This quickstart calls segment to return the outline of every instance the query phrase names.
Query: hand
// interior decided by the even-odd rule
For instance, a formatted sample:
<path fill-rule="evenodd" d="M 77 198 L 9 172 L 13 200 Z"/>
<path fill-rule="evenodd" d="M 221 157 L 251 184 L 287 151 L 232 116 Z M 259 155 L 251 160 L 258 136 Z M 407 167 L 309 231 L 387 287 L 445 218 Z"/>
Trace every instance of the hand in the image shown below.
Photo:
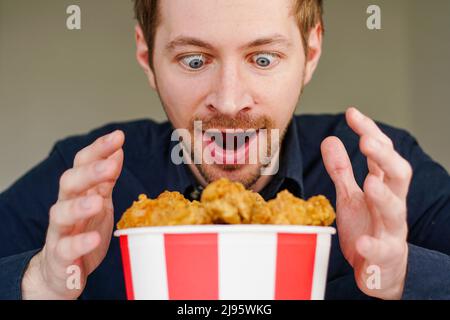
<path fill-rule="evenodd" d="M 330 137 L 324 140 L 321 147 L 325 167 L 336 187 L 337 207 L 337 225 L 341 249 L 345 257 L 353 268 L 357 285 L 367 295 L 383 299 L 400 299 L 402 295 L 406 273 L 408 252 L 407 237 L 408 228 L 406 219 L 407 209 L 406 200 L 412 176 L 412 170 L 410 164 L 395 151 L 392 142 L 378 127 L 374 121 L 364 115 L 354 108 L 350 108 L 346 114 L 346 120 L 351 129 L 360 136 L 360 150 L 367 157 L 369 172 L 362 191 L 355 180 L 350 160 L 343 143 L 337 137 Z M 380 288 L 375 288 L 368 286 L 367 281 L 372 274 L 368 271 L 369 266 L 376 266 L 380 272 Z"/>
<path fill-rule="evenodd" d="M 22 295 L 24 299 L 75 299 L 80 296 L 85 286 L 88 275 L 94 271 L 103 260 L 109 247 L 114 221 L 112 195 L 113 189 L 122 169 L 124 134 L 119 130 L 99 139 L 76 155 L 73 168 L 65 172 L 61 178 L 58 200 L 50 210 L 49 225 L 45 244 L 42 251 L 32 259 L 24 275 L 22 283 Z M 68 270 L 72 266 L 77 266 L 81 276 L 79 289 L 74 289 L 67 286 Z"/>

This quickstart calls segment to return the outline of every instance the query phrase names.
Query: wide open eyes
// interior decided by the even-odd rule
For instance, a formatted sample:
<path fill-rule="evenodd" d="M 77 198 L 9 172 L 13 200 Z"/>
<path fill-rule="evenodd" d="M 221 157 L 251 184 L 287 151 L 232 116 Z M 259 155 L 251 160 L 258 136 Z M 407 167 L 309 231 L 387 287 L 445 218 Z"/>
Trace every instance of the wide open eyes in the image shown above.
<path fill-rule="evenodd" d="M 268 52 L 262 52 L 264 53 L 259 53 L 252 56 L 251 59 L 254 64 L 259 68 L 266 69 L 273 67 L 277 64 L 279 60 L 279 56 L 277 54 Z"/>
<path fill-rule="evenodd" d="M 206 62 L 206 57 L 202 54 L 194 54 L 196 55 L 191 55 L 185 56 L 180 58 L 180 63 L 189 70 L 193 71 L 197 71 L 202 69 L 205 66 Z"/>
<path fill-rule="evenodd" d="M 278 54 L 269 52 L 260 52 L 250 56 L 249 62 L 255 66 L 260 69 L 270 69 L 278 64 L 280 60 L 280 56 Z M 199 71 L 205 68 L 209 62 L 210 58 L 203 54 L 190 54 L 192 55 L 187 55 L 180 58 L 179 59 L 180 64 L 185 68 L 190 71 Z"/>

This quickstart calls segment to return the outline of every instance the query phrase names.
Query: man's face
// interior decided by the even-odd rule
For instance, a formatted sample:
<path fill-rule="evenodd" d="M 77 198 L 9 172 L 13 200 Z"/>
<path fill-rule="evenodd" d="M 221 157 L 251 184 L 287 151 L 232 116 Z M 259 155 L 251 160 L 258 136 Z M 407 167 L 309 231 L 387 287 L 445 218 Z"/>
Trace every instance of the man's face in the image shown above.
<path fill-rule="evenodd" d="M 267 1 L 253 0 L 165 0 L 160 2 L 160 21 L 155 38 L 154 51 L 154 83 L 169 119 L 175 128 L 189 129 L 192 133 L 194 120 L 202 120 L 202 130 L 214 129 L 223 133 L 223 141 L 227 139 L 226 131 L 233 129 L 254 129 L 257 137 L 261 129 L 268 129 L 269 137 L 272 130 L 278 130 L 281 138 L 290 122 L 304 83 L 306 58 L 297 21 L 292 14 L 292 0 Z M 261 162 L 247 164 L 249 145 L 258 140 L 252 136 L 241 145 L 219 144 L 205 140 L 201 145 L 202 150 L 213 147 L 215 155 L 228 154 L 222 164 L 201 164 L 196 167 L 207 183 L 223 177 L 242 182 L 249 188 L 260 176 Z M 246 164 L 236 164 L 236 157 L 246 157 Z"/>

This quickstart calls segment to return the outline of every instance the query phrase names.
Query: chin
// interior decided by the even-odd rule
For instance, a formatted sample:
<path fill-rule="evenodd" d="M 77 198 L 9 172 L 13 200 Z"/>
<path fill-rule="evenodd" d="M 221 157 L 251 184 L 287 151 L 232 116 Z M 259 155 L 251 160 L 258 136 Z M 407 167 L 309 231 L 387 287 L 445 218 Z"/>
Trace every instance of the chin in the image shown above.
<path fill-rule="evenodd" d="M 209 183 L 217 180 L 221 178 L 227 178 L 232 181 L 241 183 L 247 188 L 249 188 L 256 183 L 261 176 L 261 171 L 262 165 L 239 164 L 241 165 L 199 165 L 198 169 L 205 180 Z"/>

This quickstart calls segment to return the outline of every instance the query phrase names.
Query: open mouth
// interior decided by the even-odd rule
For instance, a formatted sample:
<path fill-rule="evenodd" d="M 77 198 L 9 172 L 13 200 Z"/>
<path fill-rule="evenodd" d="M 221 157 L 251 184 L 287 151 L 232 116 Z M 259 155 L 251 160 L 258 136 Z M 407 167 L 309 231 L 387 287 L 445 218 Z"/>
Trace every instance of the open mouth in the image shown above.
<path fill-rule="evenodd" d="M 260 131 L 260 129 L 242 130 L 226 129 L 224 130 L 208 130 L 203 132 L 204 148 L 208 148 L 207 156 L 211 156 L 215 164 L 250 164 L 249 160 L 257 158 L 254 157 L 250 157 L 250 152 L 256 152 L 257 148 L 254 148 L 256 145 Z"/>

